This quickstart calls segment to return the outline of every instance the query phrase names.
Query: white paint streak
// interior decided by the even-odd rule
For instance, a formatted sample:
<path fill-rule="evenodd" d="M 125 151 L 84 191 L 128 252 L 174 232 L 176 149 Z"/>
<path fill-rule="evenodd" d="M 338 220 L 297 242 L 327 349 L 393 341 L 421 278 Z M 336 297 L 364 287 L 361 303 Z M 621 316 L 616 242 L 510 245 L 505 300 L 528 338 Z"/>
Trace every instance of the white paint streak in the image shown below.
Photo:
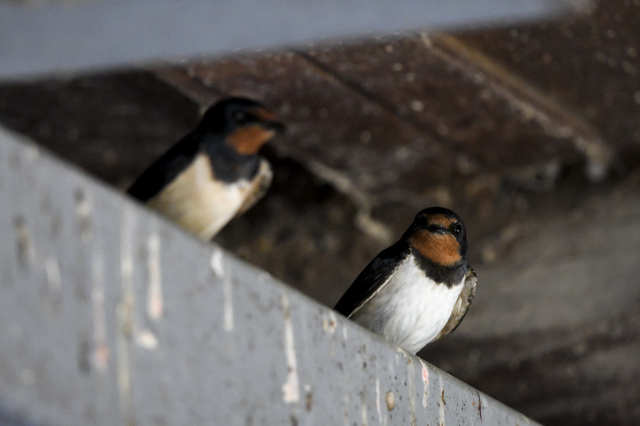
<path fill-rule="evenodd" d="M 330 334 L 329 346 L 330 352 L 331 359 L 335 358 L 335 333 L 337 329 L 337 319 L 335 313 L 332 311 L 328 311 L 328 318 L 325 316 L 323 316 L 323 327 L 325 331 Z"/>
<path fill-rule="evenodd" d="M 367 425 L 367 409 L 366 404 L 364 400 L 364 395 L 363 398 L 361 410 L 361 415 L 362 425 L 365 426 Z"/>
<path fill-rule="evenodd" d="M 134 219 L 133 212 L 125 207 L 120 232 L 120 264 L 121 298 L 117 308 L 118 312 L 119 327 L 117 331 L 116 341 L 117 347 L 117 380 L 121 406 L 126 419 L 133 421 L 133 410 L 131 398 L 130 361 L 130 340 L 132 336 L 134 325 L 134 310 L 133 257 L 132 236 L 134 228 L 133 223 Z"/>
<path fill-rule="evenodd" d="M 136 343 L 141 347 L 148 350 L 155 350 L 158 346 L 158 340 L 156 336 L 150 330 L 144 329 L 136 334 Z"/>
<path fill-rule="evenodd" d="M 288 370 L 287 381 L 282 385 L 283 395 L 283 401 L 286 403 L 293 403 L 298 402 L 300 398 L 299 385 L 299 380 L 297 368 L 297 362 L 295 350 L 293 328 L 290 316 L 291 315 L 289 301 L 287 294 L 283 290 L 282 300 L 285 320 L 284 323 L 285 353 Z"/>
<path fill-rule="evenodd" d="M 423 407 L 427 407 L 427 402 L 429 386 L 429 374 L 428 369 L 424 361 L 420 360 L 422 367 L 423 392 L 423 402 L 422 400 Z"/>
<path fill-rule="evenodd" d="M 211 267 L 215 275 L 219 280 L 225 277 L 224 270 L 222 259 L 222 252 L 216 249 L 212 254 L 210 261 Z"/>
<path fill-rule="evenodd" d="M 234 327 L 234 316 L 233 305 L 232 288 L 232 284 L 231 280 L 227 279 L 223 279 L 223 287 L 224 309 L 224 330 L 228 332 L 232 331 Z"/>
<path fill-rule="evenodd" d="M 158 235 L 152 233 L 147 242 L 148 260 L 147 264 L 149 284 L 148 282 L 147 303 L 147 313 L 150 318 L 157 321 L 162 317 L 163 311 L 163 300 L 160 255 L 160 239 Z"/>
<path fill-rule="evenodd" d="M 78 200 L 76 204 L 76 212 L 80 218 L 84 218 L 82 219 L 88 218 L 91 212 L 91 205 L 87 199 L 85 194 L 82 191 L 82 195 Z"/>
<path fill-rule="evenodd" d="M 216 278 L 222 280 L 223 292 L 223 300 L 224 330 L 228 332 L 232 331 L 234 327 L 233 293 L 232 281 L 225 276 L 222 251 L 217 250 L 212 253 L 210 264 Z"/>
<path fill-rule="evenodd" d="M 210 261 L 210 265 L 216 278 L 222 281 L 223 291 L 223 300 L 224 330 L 228 332 L 232 331 L 234 327 L 234 316 L 232 290 L 233 291 L 231 279 L 230 280 L 225 277 L 225 273 L 223 261 L 223 253 L 219 250 L 217 250 L 212 253 Z"/>
<path fill-rule="evenodd" d="M 346 326 L 343 326 L 343 340 L 346 342 L 348 339 L 348 331 Z"/>
<path fill-rule="evenodd" d="M 48 283 L 49 287 L 52 292 L 59 292 L 61 288 L 61 274 L 58 260 L 55 258 L 48 258 L 44 263 Z"/>
<path fill-rule="evenodd" d="M 109 357 L 109 350 L 107 344 L 107 338 L 104 287 L 104 263 L 102 253 L 97 250 L 93 253 L 92 264 L 92 287 L 93 329 L 94 335 L 93 342 L 94 346 L 93 351 L 93 363 L 99 373 L 103 373 L 107 370 Z"/>
<path fill-rule="evenodd" d="M 409 400 L 409 405 L 411 417 L 410 424 L 413 426 L 417 424 L 416 411 L 416 398 L 415 375 L 415 366 L 413 360 L 405 354 L 406 360 L 408 364 L 407 367 L 408 382 Z"/>
<path fill-rule="evenodd" d="M 29 231 L 22 217 L 16 220 L 16 234 L 18 250 L 19 260 L 25 264 L 29 264 L 33 263 L 36 259 L 36 254 L 35 249 L 32 243 L 32 239 Z"/>
<path fill-rule="evenodd" d="M 84 191 L 80 191 L 82 192 L 78 192 L 76 202 L 76 212 L 79 218 L 80 226 L 81 241 L 85 243 L 89 242 L 92 237 L 92 232 L 90 218 L 91 213 L 92 209 L 91 204 L 87 196 Z"/>

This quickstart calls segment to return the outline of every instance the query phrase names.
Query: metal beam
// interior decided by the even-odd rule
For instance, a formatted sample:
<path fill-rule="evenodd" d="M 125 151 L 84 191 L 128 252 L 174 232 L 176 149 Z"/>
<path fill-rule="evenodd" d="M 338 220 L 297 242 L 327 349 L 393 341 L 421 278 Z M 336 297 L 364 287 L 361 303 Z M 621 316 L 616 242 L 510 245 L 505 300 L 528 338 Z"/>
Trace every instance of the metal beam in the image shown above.
<path fill-rule="evenodd" d="M 414 356 L 408 354 L 215 246 L 200 242 L 115 191 L 64 164 L 16 134 L 0 129 L 0 354 L 0 411 L 19 421 L 46 425 L 247 424 L 337 425 L 368 424 L 482 424 L 518 425 L 536 423 Z"/>
<path fill-rule="evenodd" d="M 453 1 L 431 0 L 327 0 L 318 2 L 313 0 L 213 1 L 191 0 L 51 1 L 40 2 L 22 1 L 0 1 L 0 79 L 16 79 L 36 76 L 48 73 L 78 71 L 143 63 L 155 60 L 173 60 L 201 55 L 220 55 L 239 49 L 284 47 L 315 41 L 395 33 L 403 31 L 465 27 L 545 18 L 581 7 L 587 0 L 459 0 Z"/>

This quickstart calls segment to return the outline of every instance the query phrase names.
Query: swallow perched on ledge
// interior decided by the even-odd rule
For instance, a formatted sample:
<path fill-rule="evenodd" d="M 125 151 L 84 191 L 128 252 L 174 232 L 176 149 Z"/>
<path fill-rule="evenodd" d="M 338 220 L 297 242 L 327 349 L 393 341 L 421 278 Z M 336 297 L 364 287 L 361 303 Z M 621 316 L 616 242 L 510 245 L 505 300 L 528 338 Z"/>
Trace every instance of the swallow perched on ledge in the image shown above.
<path fill-rule="evenodd" d="M 284 130 L 284 125 L 277 121 L 275 115 L 258 102 L 242 98 L 229 98 L 219 102 L 208 109 L 195 130 L 179 141 L 146 170 L 128 190 L 129 194 L 165 215 L 185 229 L 205 240 L 211 240 L 233 217 L 246 211 L 265 195 L 272 181 L 271 165 L 257 151 L 277 133 Z"/>
<path fill-rule="evenodd" d="M 477 280 L 475 272 L 467 265 L 465 257 L 467 249 L 466 230 L 461 218 L 451 210 L 439 207 L 432 207 L 419 212 L 411 225 L 398 242 L 383 251 L 363 270 L 336 305 L 335 310 L 373 332 L 381 335 L 391 342 L 414 354 L 429 343 L 454 331 L 463 319 L 475 294 Z"/>

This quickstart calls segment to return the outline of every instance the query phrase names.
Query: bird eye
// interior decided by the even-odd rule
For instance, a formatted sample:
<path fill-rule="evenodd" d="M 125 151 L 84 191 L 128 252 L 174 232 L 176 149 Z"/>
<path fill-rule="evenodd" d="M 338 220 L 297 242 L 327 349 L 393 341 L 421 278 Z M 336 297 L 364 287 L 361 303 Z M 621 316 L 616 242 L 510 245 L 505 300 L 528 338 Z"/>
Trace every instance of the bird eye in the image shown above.
<path fill-rule="evenodd" d="M 246 118 L 246 114 L 245 113 L 241 111 L 238 111 L 233 114 L 233 118 L 237 121 L 242 121 Z"/>
<path fill-rule="evenodd" d="M 458 236 L 460 236 L 461 235 L 463 231 L 463 227 L 462 225 L 458 223 L 453 228 L 453 233 Z"/>

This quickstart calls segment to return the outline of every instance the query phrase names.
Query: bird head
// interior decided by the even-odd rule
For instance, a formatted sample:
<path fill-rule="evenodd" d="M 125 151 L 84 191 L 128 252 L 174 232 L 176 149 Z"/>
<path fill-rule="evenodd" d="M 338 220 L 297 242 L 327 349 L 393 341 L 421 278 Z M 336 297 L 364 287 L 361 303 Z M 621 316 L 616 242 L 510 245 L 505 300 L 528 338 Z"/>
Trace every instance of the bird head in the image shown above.
<path fill-rule="evenodd" d="M 246 155 L 253 155 L 268 141 L 278 133 L 285 131 L 285 126 L 277 120 L 275 114 L 258 102 L 244 98 L 227 98 L 211 106 L 205 113 L 199 125 L 198 130 L 222 135 L 225 141 L 241 154 Z"/>
<path fill-rule="evenodd" d="M 466 230 L 461 218 L 453 211 L 440 207 L 433 207 L 421 211 L 417 214 L 411 226 L 405 234 L 405 237 L 413 248 L 418 251 L 421 255 L 435 264 L 444 267 L 456 266 L 463 262 L 467 251 Z"/>

